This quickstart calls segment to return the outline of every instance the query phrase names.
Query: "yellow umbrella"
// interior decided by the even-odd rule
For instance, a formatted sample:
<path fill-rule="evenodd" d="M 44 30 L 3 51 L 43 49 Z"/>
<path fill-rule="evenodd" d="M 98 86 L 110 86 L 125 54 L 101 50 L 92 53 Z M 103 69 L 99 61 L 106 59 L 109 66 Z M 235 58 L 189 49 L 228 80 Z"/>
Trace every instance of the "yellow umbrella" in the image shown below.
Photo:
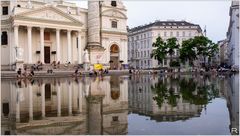
<path fill-rule="evenodd" d="M 103 69 L 103 65 L 101 64 L 94 64 L 94 70 L 98 70 Z"/>

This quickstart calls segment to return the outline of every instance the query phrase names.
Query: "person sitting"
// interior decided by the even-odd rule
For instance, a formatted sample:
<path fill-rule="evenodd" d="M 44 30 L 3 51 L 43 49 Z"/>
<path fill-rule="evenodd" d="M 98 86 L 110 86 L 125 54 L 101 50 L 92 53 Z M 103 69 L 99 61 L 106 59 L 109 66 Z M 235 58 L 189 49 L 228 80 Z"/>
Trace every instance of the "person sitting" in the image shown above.
<path fill-rule="evenodd" d="M 132 70 L 130 68 L 129 70 L 129 74 L 132 74 Z"/>
<path fill-rule="evenodd" d="M 36 70 L 37 68 L 36 64 L 33 64 L 31 67 L 31 69 Z"/>
<path fill-rule="evenodd" d="M 27 68 L 25 66 L 24 71 L 22 75 L 25 77 L 27 76 Z"/>
<path fill-rule="evenodd" d="M 28 76 L 31 77 L 35 76 L 34 75 L 34 70 L 32 68 Z"/>
<path fill-rule="evenodd" d="M 20 78 L 21 78 L 21 73 L 22 75 L 21 68 L 19 68 L 17 72 L 17 77 Z"/>
<path fill-rule="evenodd" d="M 60 61 L 58 61 L 57 66 L 57 68 L 60 68 Z"/>
<path fill-rule="evenodd" d="M 56 69 L 56 61 L 53 61 L 51 65 Z"/>
<path fill-rule="evenodd" d="M 73 76 L 78 76 L 78 68 L 77 68 L 74 73 Z"/>

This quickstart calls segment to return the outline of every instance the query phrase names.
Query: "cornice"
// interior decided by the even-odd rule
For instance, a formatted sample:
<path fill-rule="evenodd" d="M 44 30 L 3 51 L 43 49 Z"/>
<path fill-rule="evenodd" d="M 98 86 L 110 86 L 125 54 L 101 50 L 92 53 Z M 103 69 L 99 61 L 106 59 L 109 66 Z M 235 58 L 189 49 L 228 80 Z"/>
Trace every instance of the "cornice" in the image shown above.
<path fill-rule="evenodd" d="M 101 30 L 101 33 L 114 34 L 122 35 L 126 35 L 126 37 L 128 33 L 127 32 L 113 31 L 105 30 Z"/>
<path fill-rule="evenodd" d="M 33 22 L 38 22 L 52 24 L 56 24 L 54 25 L 60 24 L 70 26 L 74 26 L 81 27 L 82 25 L 78 23 L 74 22 L 68 22 L 58 21 L 43 19 L 34 18 L 21 16 L 17 16 L 13 18 L 15 20 L 13 21 L 18 20 L 29 21 L 30 23 Z"/>

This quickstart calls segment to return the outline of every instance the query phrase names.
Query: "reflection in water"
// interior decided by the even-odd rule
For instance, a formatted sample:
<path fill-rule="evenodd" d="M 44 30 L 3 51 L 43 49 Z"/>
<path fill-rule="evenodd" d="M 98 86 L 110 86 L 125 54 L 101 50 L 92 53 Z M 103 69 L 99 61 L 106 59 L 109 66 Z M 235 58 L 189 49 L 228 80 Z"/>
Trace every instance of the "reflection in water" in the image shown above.
<path fill-rule="evenodd" d="M 24 80 L 12 81 L 2 80 L 1 98 L 2 108 L 2 134 L 97 134 L 174 134 L 172 130 L 166 130 L 165 132 L 160 128 L 168 127 L 169 129 L 170 124 L 164 124 L 164 122 L 170 122 L 177 124 L 181 121 L 192 121 L 193 118 L 199 119 L 198 124 L 208 115 L 212 115 L 206 111 L 211 111 L 211 106 L 209 109 L 209 104 L 214 103 L 216 98 L 221 98 L 221 101 L 226 101 L 229 114 L 218 116 L 225 120 L 231 121 L 222 125 L 229 130 L 223 132 L 223 134 L 235 134 L 231 129 L 239 127 L 238 90 L 238 81 L 239 75 L 221 78 L 213 76 L 209 77 L 179 76 L 165 77 L 146 75 L 142 76 L 136 75 L 134 76 L 119 76 L 97 77 L 93 78 L 85 77 L 75 79 L 69 78 L 63 78 Z M 191 134 L 200 134 L 206 131 L 210 134 L 222 134 L 220 132 L 211 130 L 214 126 L 211 128 L 206 128 L 202 131 L 200 130 L 190 131 L 186 129 L 179 131 L 175 129 L 176 133 L 185 131 Z M 210 123 L 217 119 L 218 112 L 213 112 L 214 114 L 209 121 Z M 142 122 L 138 119 L 132 118 L 133 114 L 138 116 L 141 120 L 148 116 L 150 120 L 147 119 Z M 221 108 L 225 111 L 224 106 L 218 105 L 213 108 Z M 220 128 L 216 126 L 216 130 L 225 130 L 225 128 Z M 149 125 L 153 119 L 157 123 Z M 184 122 L 180 122 L 181 125 L 187 126 Z M 146 128 L 146 132 L 141 130 Z M 154 128 L 155 124 L 158 129 Z"/>
<path fill-rule="evenodd" d="M 115 77 L 93 78 L 86 77 L 79 79 L 38 79 L 30 81 L 26 80 L 12 81 L 2 81 L 2 103 L 4 110 L 2 116 L 2 134 L 10 133 L 11 134 L 52 134 L 126 134 L 128 130 L 127 129 L 128 124 L 127 123 L 128 105 L 127 96 L 127 79 L 124 77 Z M 117 93 L 116 97 L 112 98 L 112 93 L 110 88 L 114 88 Z M 113 79 L 114 86 L 110 85 Z"/>
<path fill-rule="evenodd" d="M 135 114 L 144 115 L 157 122 L 176 122 L 175 124 L 179 123 L 175 121 L 184 121 L 189 120 L 185 124 L 187 124 L 185 127 L 186 129 L 188 124 L 193 126 L 195 125 L 193 118 L 196 117 L 204 120 L 203 113 L 208 117 L 207 109 L 207 105 L 211 103 L 217 98 L 226 98 L 225 92 L 233 96 L 230 98 L 226 99 L 229 111 L 231 121 L 230 124 L 232 124 L 228 127 L 229 124 L 224 125 L 227 131 L 220 132 L 221 128 L 217 128 L 215 132 L 214 130 L 207 132 L 209 131 L 203 130 L 208 134 L 230 134 L 230 132 L 235 135 L 231 130 L 239 127 L 238 116 L 239 111 L 238 106 L 239 106 L 238 93 L 238 74 L 235 78 L 235 82 L 228 79 L 230 77 L 218 77 L 210 76 L 212 77 L 186 76 L 159 77 L 149 76 L 134 76 L 130 77 L 129 84 L 129 99 L 129 109 L 133 117 Z M 166 125 L 159 123 L 158 128 L 159 130 L 155 133 L 154 124 L 152 124 L 152 130 L 146 130 L 141 133 L 148 134 L 206 134 L 201 131 L 199 126 L 194 130 L 194 126 L 190 128 L 193 129 L 190 131 L 183 128 L 183 130 L 178 130 L 179 133 L 176 133 L 172 130 L 180 129 L 179 127 L 173 128 L 166 131 L 160 128 L 168 125 L 168 129 L 175 125 L 170 124 Z M 209 113 L 210 118 L 209 122 L 216 120 L 215 118 L 221 118 L 227 120 L 229 114 L 222 116 L 215 116 L 220 114 L 215 109 L 215 113 L 211 118 L 211 113 Z M 229 85 L 233 85 L 236 87 L 234 88 L 224 85 L 220 82 L 224 82 Z M 224 109 L 224 105 L 219 105 L 219 107 L 213 107 L 216 109 Z M 141 134 L 132 131 L 130 127 L 129 132 L 131 134 Z M 214 125 L 210 128 L 202 128 L 210 130 L 214 129 Z M 140 121 L 134 123 L 142 123 Z M 213 111 L 210 108 L 209 111 Z M 131 117 L 129 121 L 132 121 Z M 231 102 L 231 106 L 229 105 Z M 180 124 L 184 125 L 184 123 Z"/>

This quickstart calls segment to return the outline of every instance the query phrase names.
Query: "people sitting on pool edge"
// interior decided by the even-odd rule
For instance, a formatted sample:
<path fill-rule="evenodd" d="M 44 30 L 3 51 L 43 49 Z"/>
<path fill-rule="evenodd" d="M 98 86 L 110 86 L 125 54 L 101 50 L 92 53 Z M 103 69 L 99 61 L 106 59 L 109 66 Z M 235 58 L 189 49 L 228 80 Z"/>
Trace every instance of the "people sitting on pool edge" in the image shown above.
<path fill-rule="evenodd" d="M 28 75 L 27 68 L 25 67 L 23 72 L 22 74 L 22 69 L 20 68 L 18 69 L 17 74 L 17 78 L 25 78 L 29 77 L 30 78 L 34 76 L 34 70 L 32 67 L 30 72 Z"/>
<path fill-rule="evenodd" d="M 76 68 L 75 73 L 74 71 L 73 76 L 78 76 L 79 74 L 79 76 L 83 73 L 79 72 L 78 68 Z"/>
<path fill-rule="evenodd" d="M 103 74 L 108 74 L 109 73 L 108 68 L 104 69 L 100 69 L 98 70 L 90 69 L 89 73 L 90 77 L 92 75 L 99 76 L 97 75 L 103 76 Z"/>

